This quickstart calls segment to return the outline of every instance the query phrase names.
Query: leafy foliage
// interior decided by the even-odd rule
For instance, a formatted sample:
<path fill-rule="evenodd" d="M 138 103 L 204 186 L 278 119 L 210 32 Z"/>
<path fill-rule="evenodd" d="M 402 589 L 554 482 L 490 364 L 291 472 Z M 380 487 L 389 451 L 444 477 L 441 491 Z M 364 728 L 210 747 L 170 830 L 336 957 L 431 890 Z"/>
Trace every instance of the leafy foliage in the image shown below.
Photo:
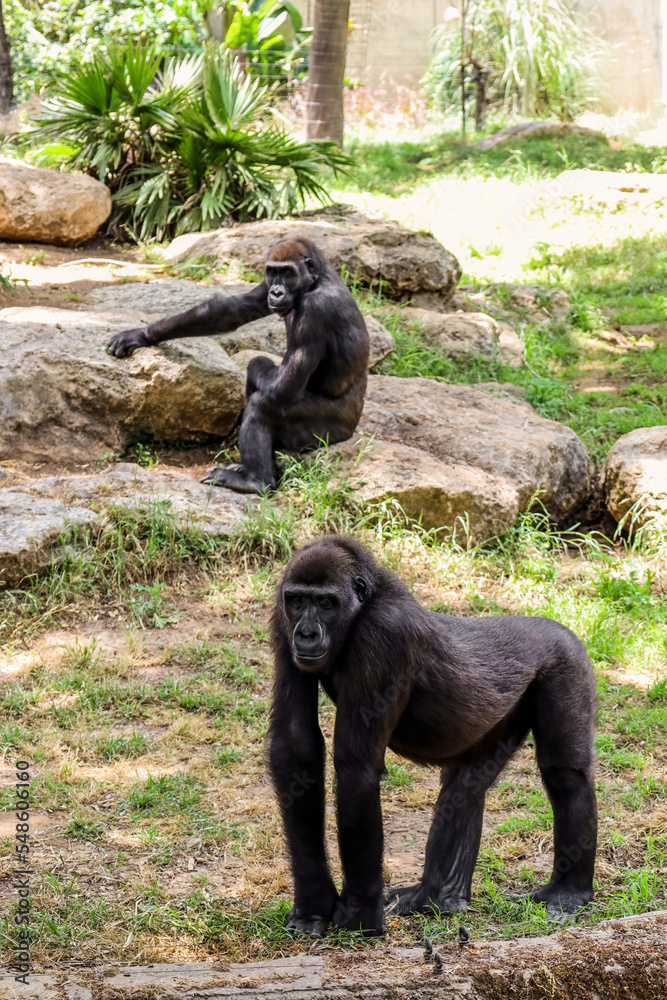
<path fill-rule="evenodd" d="M 65 80 L 80 61 L 89 62 L 98 52 L 107 52 L 110 46 L 128 41 L 156 44 L 167 58 L 198 54 L 210 33 L 214 31 L 226 47 L 244 55 L 245 69 L 263 82 L 279 82 L 283 84 L 302 77 L 306 71 L 311 30 L 303 27 L 301 15 L 293 3 L 279 0 L 230 0 L 222 7 L 222 33 L 215 31 L 215 10 L 219 5 L 211 0 L 160 0 L 152 4 L 138 0 L 5 0 L 3 6 L 7 30 L 11 40 L 17 98 L 23 102 L 34 92 L 49 91 L 61 80 Z"/>
<path fill-rule="evenodd" d="M 208 47 L 203 56 L 169 60 L 162 69 L 159 48 L 129 42 L 101 52 L 60 85 L 58 94 L 46 101 L 32 136 L 32 142 L 53 142 L 37 158 L 42 162 L 60 162 L 91 173 L 110 187 L 114 205 L 110 223 L 111 230 L 121 229 L 142 240 L 216 228 L 227 218 L 275 217 L 292 212 L 309 195 L 324 203 L 329 198 L 318 176 L 322 164 L 340 172 L 349 162 L 333 143 L 302 143 L 288 133 L 274 114 L 270 89 L 242 73 L 230 52 Z"/>
<path fill-rule="evenodd" d="M 158 3 L 147 3 L 142 0 L 4 0 L 3 7 L 7 29 L 11 42 L 12 59 L 18 100 L 26 100 L 32 92 L 39 92 L 67 79 L 73 66 L 90 59 L 113 43 L 123 40 L 153 42 L 170 56 L 182 56 L 199 51 L 207 35 L 204 16 L 210 5 L 208 0 L 162 0 Z"/>
<path fill-rule="evenodd" d="M 462 57 L 469 80 L 482 66 L 490 71 L 488 97 L 492 103 L 506 105 L 511 110 L 519 109 L 526 118 L 549 112 L 562 120 L 570 120 L 593 100 L 593 72 L 601 50 L 600 44 L 586 27 L 582 16 L 576 12 L 570 0 L 461 0 L 460 8 L 466 13 L 465 33 L 462 40 L 462 17 L 452 17 L 434 30 L 432 38 L 432 60 L 424 82 L 432 97 L 447 109 L 460 101 L 461 71 Z"/>
<path fill-rule="evenodd" d="M 254 77 L 266 83 L 286 83 L 295 79 L 300 79 L 306 74 L 308 50 L 312 29 L 304 28 L 301 14 L 293 3 L 273 0 L 235 0 L 226 6 L 225 13 L 232 13 L 224 38 L 224 45 L 232 51 L 244 51 L 246 70 Z"/>

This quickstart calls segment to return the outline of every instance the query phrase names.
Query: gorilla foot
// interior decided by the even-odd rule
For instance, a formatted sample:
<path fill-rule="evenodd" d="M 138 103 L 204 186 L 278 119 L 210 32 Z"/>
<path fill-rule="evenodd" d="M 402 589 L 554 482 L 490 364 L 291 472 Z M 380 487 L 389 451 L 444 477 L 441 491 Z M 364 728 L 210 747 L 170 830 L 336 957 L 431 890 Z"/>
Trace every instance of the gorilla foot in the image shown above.
<path fill-rule="evenodd" d="M 400 915 L 405 915 L 415 912 L 427 912 L 438 911 L 442 913 L 455 912 L 468 909 L 468 900 L 459 892 L 445 888 L 438 890 L 426 887 L 420 883 L 415 886 L 386 890 L 386 913 L 391 912 Z"/>
<path fill-rule="evenodd" d="M 559 923 L 566 923 L 586 906 L 593 898 L 592 890 L 573 889 L 563 884 L 553 884 L 549 883 L 524 896 L 518 896 L 512 897 L 518 900 L 527 899 L 545 904 L 548 920 Z"/>
<path fill-rule="evenodd" d="M 216 466 L 200 481 L 205 484 L 227 488 L 240 493 L 262 495 L 272 488 L 272 484 L 266 484 L 246 471 L 241 464 L 235 463 L 226 467 Z"/>
<path fill-rule="evenodd" d="M 361 931 L 367 937 L 384 935 L 386 929 L 381 898 L 376 901 L 348 895 L 342 895 L 338 902 L 332 920 L 334 927 L 354 931 Z"/>
<path fill-rule="evenodd" d="M 317 915 L 306 915 L 293 908 L 290 914 L 286 927 L 289 929 L 295 930 L 297 934 L 302 935 L 309 936 L 313 938 L 321 938 L 325 936 L 329 921 L 327 918 Z"/>

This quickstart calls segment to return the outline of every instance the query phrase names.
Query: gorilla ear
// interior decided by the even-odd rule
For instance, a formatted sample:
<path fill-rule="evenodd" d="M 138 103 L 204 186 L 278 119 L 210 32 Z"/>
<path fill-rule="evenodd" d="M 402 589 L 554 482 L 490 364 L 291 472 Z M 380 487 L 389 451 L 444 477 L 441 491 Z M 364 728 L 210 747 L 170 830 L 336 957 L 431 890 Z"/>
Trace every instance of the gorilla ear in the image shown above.
<path fill-rule="evenodd" d="M 303 260 L 305 266 L 311 275 L 316 276 L 316 266 L 314 260 L 308 257 Z"/>
<path fill-rule="evenodd" d="M 366 599 L 368 590 L 366 581 L 362 577 L 358 576 L 352 582 L 353 588 L 361 604 Z"/>

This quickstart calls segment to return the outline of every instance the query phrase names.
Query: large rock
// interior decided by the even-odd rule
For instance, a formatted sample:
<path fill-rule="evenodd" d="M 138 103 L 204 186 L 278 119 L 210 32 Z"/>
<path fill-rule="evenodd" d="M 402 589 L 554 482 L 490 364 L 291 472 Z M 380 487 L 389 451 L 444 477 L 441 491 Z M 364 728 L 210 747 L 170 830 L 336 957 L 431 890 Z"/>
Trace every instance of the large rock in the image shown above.
<path fill-rule="evenodd" d="M 608 452 L 603 473 L 604 488 L 608 508 L 616 521 L 626 518 L 626 526 L 641 525 L 654 518 L 662 520 L 667 516 L 667 426 L 661 425 L 652 427 L 636 429 L 620 437 Z M 632 515 L 627 516 L 632 507 Z"/>
<path fill-rule="evenodd" d="M 104 528 L 104 510 L 109 507 L 139 508 L 155 502 L 164 503 L 167 511 L 182 526 L 196 526 L 197 530 L 211 535 L 228 536 L 250 508 L 258 502 L 256 497 L 242 496 L 224 488 L 208 487 L 173 469 L 149 470 L 133 463 L 122 463 L 110 467 L 101 474 L 47 477 L 0 489 L 0 586 L 17 584 L 26 576 L 46 570 L 80 540 L 82 527 Z"/>
<path fill-rule="evenodd" d="M 108 217 L 111 210 L 111 196 L 108 188 L 90 176 L 76 173 L 36 168 L 14 160 L 0 160 L 0 239 L 39 242 L 62 245 L 75 245 L 91 237 Z"/>
<path fill-rule="evenodd" d="M 176 238 L 164 252 L 166 259 L 173 263 L 192 257 L 209 257 L 221 265 L 236 261 L 256 274 L 262 274 L 266 257 L 274 242 L 287 237 L 306 237 L 316 243 L 338 272 L 343 268 L 350 279 L 371 286 L 381 285 L 386 294 L 397 295 L 416 292 L 437 292 L 443 301 L 451 297 L 461 276 L 460 266 L 456 258 L 431 235 L 409 230 L 380 216 L 369 217 L 347 206 L 339 205 L 286 220 L 264 220 L 200 234 L 186 234 Z"/>
<path fill-rule="evenodd" d="M 547 324 L 551 322 L 564 323 L 569 320 L 571 309 L 571 300 L 562 288 L 531 284 L 498 283 L 486 286 L 481 289 L 474 285 L 459 286 L 449 302 L 444 308 L 448 311 L 458 310 L 469 313 L 485 312 L 496 317 L 511 312 L 519 313 L 524 320 L 539 325 Z"/>
<path fill-rule="evenodd" d="M 277 357 L 279 364 L 287 346 L 287 340 L 285 323 L 277 317 L 271 316 L 264 319 L 257 320 L 234 331 L 223 335 L 218 338 L 221 345 L 237 360 L 239 353 Z M 371 316 L 364 316 L 365 322 L 369 333 L 370 347 L 368 369 L 373 368 L 393 352 L 395 345 L 394 336 L 377 320 Z"/>
<path fill-rule="evenodd" d="M 122 312 L 120 308 L 97 312 L 13 307 L 0 312 L 0 459 L 76 461 L 99 457 L 107 453 L 121 450 L 137 440 L 194 441 L 228 434 L 242 411 L 245 401 L 244 375 L 213 338 L 191 338 L 137 351 L 130 359 L 120 360 L 107 355 L 105 348 L 111 334 L 153 318 L 144 312 Z"/>
<path fill-rule="evenodd" d="M 50 566 L 53 560 L 63 555 L 72 539 L 82 529 L 93 525 L 98 519 L 98 515 L 92 511 L 65 504 L 61 500 L 28 495 L 11 489 L 0 489 L 0 587 L 18 583 L 27 576 L 41 573 Z"/>
<path fill-rule="evenodd" d="M 347 442 L 332 449 L 343 454 L 343 464 L 349 463 L 358 485 L 365 480 L 368 499 L 384 494 L 397 497 L 407 504 L 406 514 L 422 518 L 425 527 L 454 527 L 456 519 L 468 516 L 471 537 L 476 542 L 506 528 L 528 507 L 535 492 L 555 521 L 563 521 L 587 499 L 589 488 L 588 458 L 584 446 L 570 428 L 539 417 L 527 403 L 515 402 L 469 386 L 443 384 L 424 378 L 399 379 L 387 376 L 370 376 L 364 409 L 355 437 L 371 443 L 352 469 L 353 445 Z M 401 446 L 392 454 L 389 443 Z"/>
<path fill-rule="evenodd" d="M 444 354 L 451 357 L 473 354 L 491 359 L 497 358 L 513 367 L 519 367 L 523 360 L 523 346 L 515 330 L 508 324 L 497 320 L 492 316 L 482 312 L 461 311 L 445 313 L 435 310 L 409 306 L 401 308 L 398 314 L 400 322 L 412 328 L 426 344 L 436 347 Z"/>
<path fill-rule="evenodd" d="M 514 485 L 510 480 L 470 466 L 442 461 L 422 449 L 375 439 L 370 442 L 356 437 L 329 450 L 335 455 L 340 455 L 339 476 L 348 480 L 358 494 L 370 503 L 378 503 L 387 497 L 397 499 L 408 518 L 420 521 L 423 527 L 453 531 L 463 542 L 469 530 L 472 542 L 483 540 L 506 527 L 519 511 Z"/>

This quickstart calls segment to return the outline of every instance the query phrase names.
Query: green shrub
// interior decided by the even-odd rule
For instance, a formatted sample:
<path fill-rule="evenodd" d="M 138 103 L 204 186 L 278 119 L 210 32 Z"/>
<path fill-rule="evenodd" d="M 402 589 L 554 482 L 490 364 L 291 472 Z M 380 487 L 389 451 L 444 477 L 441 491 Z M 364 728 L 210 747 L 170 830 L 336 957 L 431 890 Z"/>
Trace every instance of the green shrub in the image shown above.
<path fill-rule="evenodd" d="M 593 74 L 603 49 L 569 0 L 506 0 L 480 0 L 473 4 L 466 0 L 460 0 L 466 15 L 464 38 L 462 40 L 462 19 L 451 6 L 452 15 L 432 33 L 432 60 L 424 80 L 427 90 L 444 109 L 460 104 L 461 60 L 465 67 L 467 93 L 472 95 L 474 88 L 470 84 L 482 66 L 488 71 L 487 98 L 496 109 L 502 102 L 511 112 L 520 109 L 522 116 L 531 117 L 547 112 L 562 120 L 569 120 L 591 103 L 593 96 Z"/>
<path fill-rule="evenodd" d="M 34 143 L 51 143 L 36 156 L 40 163 L 61 163 L 92 174 L 111 188 L 113 201 L 110 230 L 123 230 L 135 239 L 164 238 L 186 232 L 210 230 L 229 218 L 276 217 L 291 213 L 310 196 L 323 203 L 330 199 L 318 176 L 322 166 L 343 170 L 349 161 L 332 142 L 304 143 L 291 136 L 275 119 L 270 89 L 242 73 L 230 53 L 210 46 L 203 56 L 169 60 L 161 70 L 161 52 L 157 47 L 129 42 L 99 53 L 60 84 L 56 95 L 46 100 L 29 139 Z"/>

